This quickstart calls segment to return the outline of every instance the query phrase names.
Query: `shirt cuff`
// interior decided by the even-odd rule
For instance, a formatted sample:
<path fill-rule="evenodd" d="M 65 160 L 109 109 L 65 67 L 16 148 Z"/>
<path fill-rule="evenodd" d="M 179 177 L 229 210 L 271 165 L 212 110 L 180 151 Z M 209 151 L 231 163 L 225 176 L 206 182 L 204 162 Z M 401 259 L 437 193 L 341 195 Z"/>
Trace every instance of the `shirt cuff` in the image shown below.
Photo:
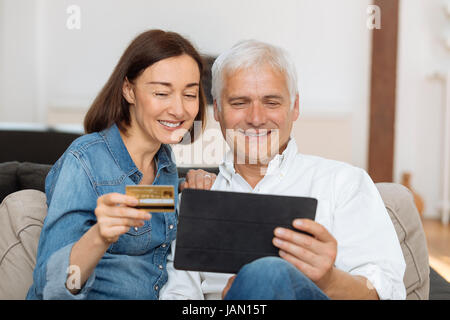
<path fill-rule="evenodd" d="M 368 288 L 376 290 L 380 300 L 406 300 L 406 290 L 404 284 L 402 280 L 397 280 L 393 277 L 389 277 L 383 272 L 379 266 L 372 264 L 368 264 L 348 272 L 356 277 L 356 275 L 365 277 L 370 283 L 367 283 Z"/>
<path fill-rule="evenodd" d="M 50 257 L 47 263 L 46 279 L 46 283 L 43 290 L 43 299 L 48 300 L 54 299 L 61 300 L 82 300 L 87 298 L 87 294 L 92 287 L 95 279 L 95 270 L 78 293 L 74 296 L 66 287 L 66 282 L 68 278 L 69 271 L 74 281 L 71 283 L 76 285 L 77 281 L 81 281 L 76 279 L 77 275 L 77 270 L 69 270 L 69 266 L 71 250 L 74 244 L 74 243 L 66 246 L 53 253 Z"/>

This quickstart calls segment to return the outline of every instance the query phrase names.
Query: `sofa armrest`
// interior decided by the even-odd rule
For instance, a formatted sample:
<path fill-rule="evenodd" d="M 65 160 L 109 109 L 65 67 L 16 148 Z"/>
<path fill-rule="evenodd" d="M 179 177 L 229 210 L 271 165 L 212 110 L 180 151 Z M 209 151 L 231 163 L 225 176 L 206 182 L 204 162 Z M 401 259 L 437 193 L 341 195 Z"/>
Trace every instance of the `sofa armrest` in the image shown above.
<path fill-rule="evenodd" d="M 426 238 L 419 214 L 414 202 L 413 197 L 409 189 L 400 184 L 392 183 L 377 183 L 376 185 L 385 204 L 387 210 L 395 228 L 399 240 L 406 264 L 406 268 L 404 278 L 404 282 L 407 294 L 407 299 L 429 299 L 430 273 Z"/>
<path fill-rule="evenodd" d="M 47 211 L 46 200 L 45 194 L 40 191 L 34 190 L 24 190 L 9 194 L 0 205 L 0 300 L 7 299 L 25 299 L 27 292 L 33 281 L 33 272 L 36 262 L 36 257 L 39 238 L 40 234 Z"/>

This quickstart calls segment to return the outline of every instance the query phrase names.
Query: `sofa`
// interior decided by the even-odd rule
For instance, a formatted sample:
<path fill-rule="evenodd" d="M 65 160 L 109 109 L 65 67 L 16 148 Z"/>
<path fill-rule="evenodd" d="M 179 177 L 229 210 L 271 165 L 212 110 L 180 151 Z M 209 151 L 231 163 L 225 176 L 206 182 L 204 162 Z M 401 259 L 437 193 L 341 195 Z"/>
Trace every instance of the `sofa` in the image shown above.
<path fill-rule="evenodd" d="M 15 161 L 11 162 L 0 163 L 0 299 L 24 299 L 27 291 L 32 281 L 32 272 L 35 264 L 37 247 L 39 236 L 46 214 L 46 200 L 44 192 L 45 178 L 51 165 Z M 429 267 L 426 241 L 420 218 L 409 190 L 402 185 L 391 183 L 378 183 L 376 185 L 385 203 L 388 212 L 395 226 L 407 265 L 404 281 L 407 292 L 407 299 L 441 299 L 450 300 L 450 284 L 433 269 Z M 179 168 L 180 178 L 185 176 L 189 168 Z M 217 173 L 217 168 L 204 168 L 208 170 Z"/>

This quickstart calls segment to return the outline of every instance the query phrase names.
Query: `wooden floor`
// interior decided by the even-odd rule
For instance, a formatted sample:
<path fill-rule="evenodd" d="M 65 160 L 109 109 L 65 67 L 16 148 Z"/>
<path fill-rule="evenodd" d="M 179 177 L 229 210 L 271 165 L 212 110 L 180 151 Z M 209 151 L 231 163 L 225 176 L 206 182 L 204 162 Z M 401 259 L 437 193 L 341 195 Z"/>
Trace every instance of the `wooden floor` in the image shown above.
<path fill-rule="evenodd" d="M 443 224 L 439 220 L 423 219 L 422 221 L 426 236 L 428 248 L 430 265 L 442 276 L 448 281 L 450 282 L 450 224 L 444 228 Z"/>

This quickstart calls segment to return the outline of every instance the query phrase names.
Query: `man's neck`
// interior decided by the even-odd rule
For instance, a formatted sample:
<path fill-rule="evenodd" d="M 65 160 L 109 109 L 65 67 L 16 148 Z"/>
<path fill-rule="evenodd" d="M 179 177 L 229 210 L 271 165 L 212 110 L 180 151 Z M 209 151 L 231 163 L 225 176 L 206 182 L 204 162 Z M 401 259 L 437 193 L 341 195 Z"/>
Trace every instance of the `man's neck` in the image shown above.
<path fill-rule="evenodd" d="M 237 156 L 235 153 L 234 158 L 234 166 L 236 173 L 240 174 L 249 185 L 254 189 L 259 182 L 263 179 L 267 171 L 270 161 L 276 156 L 273 156 L 268 162 L 267 160 L 263 162 L 258 161 L 258 163 L 254 164 L 250 164 L 247 158 L 244 164 L 239 164 L 238 160 L 236 162 Z M 282 154 L 287 147 L 289 141 L 280 147 L 278 154 Z"/>
<path fill-rule="evenodd" d="M 265 175 L 268 165 L 256 164 L 239 164 L 235 163 L 235 165 L 234 165 L 236 173 L 240 174 L 247 182 L 250 186 L 254 189 L 258 183 L 262 180 Z"/>

